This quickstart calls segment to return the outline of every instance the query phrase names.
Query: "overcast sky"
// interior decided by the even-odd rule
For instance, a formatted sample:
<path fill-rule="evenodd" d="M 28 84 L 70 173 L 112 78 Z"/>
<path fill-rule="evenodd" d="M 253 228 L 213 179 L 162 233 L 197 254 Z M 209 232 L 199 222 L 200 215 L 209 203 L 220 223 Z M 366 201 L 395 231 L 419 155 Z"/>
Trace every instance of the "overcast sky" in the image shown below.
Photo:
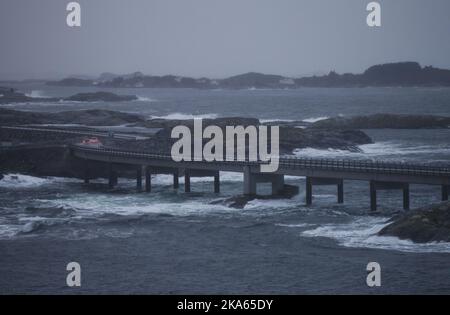
<path fill-rule="evenodd" d="M 103 72 L 126 73 L 141 71 L 147 74 L 173 74 L 199 77 L 204 76 L 219 78 L 251 71 L 296 76 L 327 72 L 332 69 L 341 72 L 361 72 L 371 64 L 408 60 L 450 69 L 450 0 L 380 0 L 382 7 L 382 28 L 369 28 L 366 23 L 366 6 L 371 0 L 125 0 L 79 0 L 82 11 L 82 26 L 76 30 L 66 25 L 66 6 L 69 0 L 0 0 L 0 79 L 52 78 L 75 74 L 97 75 Z"/>

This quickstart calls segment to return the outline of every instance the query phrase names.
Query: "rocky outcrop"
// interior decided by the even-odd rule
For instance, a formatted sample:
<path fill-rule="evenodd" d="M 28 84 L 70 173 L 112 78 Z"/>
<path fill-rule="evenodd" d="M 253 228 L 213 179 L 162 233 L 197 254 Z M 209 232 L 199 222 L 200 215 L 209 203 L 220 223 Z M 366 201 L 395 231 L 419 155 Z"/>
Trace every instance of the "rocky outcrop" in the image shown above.
<path fill-rule="evenodd" d="M 318 121 L 309 126 L 310 128 L 319 129 L 413 129 L 450 128 L 450 117 L 427 115 L 409 115 L 387 114 L 373 114 L 375 115 L 344 117 L 334 117 Z"/>
<path fill-rule="evenodd" d="M 131 95 L 118 95 L 113 93 L 105 92 L 95 92 L 93 93 L 80 93 L 69 97 L 64 99 L 64 100 L 68 101 L 87 102 L 96 102 L 100 101 L 107 102 L 121 102 L 137 100 L 137 96 Z"/>
<path fill-rule="evenodd" d="M 238 209 L 242 209 L 251 201 L 256 199 L 263 200 L 289 199 L 293 198 L 295 196 L 299 193 L 299 186 L 289 185 L 285 184 L 283 190 L 279 194 L 273 195 L 256 195 L 252 196 L 242 195 L 234 196 L 226 199 L 216 200 L 209 204 L 217 204 L 224 205 L 229 207 Z"/>
<path fill-rule="evenodd" d="M 105 126 L 122 125 L 130 123 L 144 123 L 145 119 L 139 115 L 115 111 L 103 110 L 98 109 L 92 110 L 68 111 L 53 113 L 32 112 L 26 111 L 19 111 L 1 108 L 0 109 L 0 125 L 11 125 L 40 124 L 80 124 L 90 126 Z"/>
<path fill-rule="evenodd" d="M 86 87 L 91 86 L 94 84 L 94 80 L 76 78 L 66 78 L 59 81 L 50 81 L 46 83 L 47 85 L 56 86 L 67 86 Z"/>
<path fill-rule="evenodd" d="M 392 218 L 392 222 L 381 230 L 377 235 L 384 236 L 394 236 L 403 239 L 407 239 L 417 243 L 440 242 L 450 242 L 450 202 L 449 201 L 420 208 Z"/>
<path fill-rule="evenodd" d="M 31 97 L 26 95 L 11 88 L 0 88 L 0 104 L 23 103 L 32 103 L 37 102 L 41 103 L 65 101 L 90 102 L 112 102 L 129 101 L 138 100 L 137 96 L 131 95 L 117 95 L 113 93 L 105 92 L 81 93 L 66 98 L 58 97 L 43 98 Z"/>
<path fill-rule="evenodd" d="M 312 129 L 308 128 L 304 129 L 288 127 L 280 127 L 280 149 L 283 153 L 290 154 L 294 149 L 303 148 L 330 149 L 335 149 L 346 150 L 354 152 L 360 152 L 359 145 L 372 143 L 372 139 L 362 131 L 356 130 L 326 129 Z"/>

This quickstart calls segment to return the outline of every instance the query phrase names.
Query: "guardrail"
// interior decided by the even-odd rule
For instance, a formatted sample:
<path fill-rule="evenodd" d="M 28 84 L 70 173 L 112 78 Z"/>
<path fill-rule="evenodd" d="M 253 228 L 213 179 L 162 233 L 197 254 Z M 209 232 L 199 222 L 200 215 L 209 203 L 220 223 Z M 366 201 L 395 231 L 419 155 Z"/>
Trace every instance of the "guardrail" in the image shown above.
<path fill-rule="evenodd" d="M 333 159 L 321 159 L 294 157 L 279 157 L 279 169 L 309 169 L 347 172 L 364 173 L 393 174 L 400 175 L 450 177 L 450 166 L 441 167 L 401 162 L 393 162 L 361 160 Z M 71 149 L 102 154 L 112 156 L 132 157 L 137 158 L 173 161 L 172 156 L 164 154 L 159 154 L 147 152 L 117 150 L 113 148 L 95 148 L 77 145 L 71 145 Z M 204 160 L 198 161 L 193 161 L 188 163 L 208 163 L 218 165 L 232 165 L 252 166 L 267 163 L 263 161 L 252 162 L 247 159 L 244 161 L 239 160 L 231 161 L 217 161 L 209 162 Z"/>

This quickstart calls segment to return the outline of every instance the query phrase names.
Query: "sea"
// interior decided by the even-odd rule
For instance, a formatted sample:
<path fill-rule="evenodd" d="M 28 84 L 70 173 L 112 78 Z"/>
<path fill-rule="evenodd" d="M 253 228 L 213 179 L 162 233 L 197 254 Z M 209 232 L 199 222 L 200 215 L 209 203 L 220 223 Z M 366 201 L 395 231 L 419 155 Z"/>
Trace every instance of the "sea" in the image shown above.
<path fill-rule="evenodd" d="M 242 174 L 222 172 L 221 177 L 221 194 L 214 194 L 212 178 L 195 178 L 192 183 L 192 193 L 184 193 L 182 178 L 179 190 L 173 190 L 171 177 L 164 175 L 154 176 L 152 193 L 136 193 L 134 180 L 120 178 L 115 190 L 109 190 L 105 179 L 93 180 L 89 186 L 73 178 L 36 177 L 25 174 L 8 173 L 0 183 L 0 294 L 328 294 L 450 294 L 450 243 L 417 244 L 393 237 L 379 237 L 376 233 L 389 223 L 389 219 L 403 209 L 401 191 L 383 191 L 378 193 L 379 212 L 370 214 L 368 182 L 344 181 L 345 204 L 336 204 L 336 187 L 314 187 L 313 206 L 305 206 L 305 177 L 287 177 L 286 183 L 300 186 L 300 194 L 292 199 L 280 200 L 252 200 L 241 210 L 210 202 L 242 194 Z M 106 109 L 140 114 L 152 118 L 175 119 L 210 118 L 237 116 L 258 118 L 262 121 L 299 121 L 312 122 L 331 117 L 382 113 L 450 116 L 450 88 L 425 87 L 359 88 L 304 88 L 293 90 L 254 89 L 238 90 L 158 89 L 102 89 L 94 87 L 55 87 L 37 83 L 17 83 L 12 86 L 34 97 L 54 97 L 101 90 L 139 96 L 137 101 L 113 103 L 62 102 L 4 105 L 0 107 L 27 111 L 50 112 L 89 109 Z M 293 154 L 303 157 L 317 157 L 448 163 L 450 159 L 450 129 L 379 129 L 365 131 L 375 143 L 360 146 L 360 153 L 340 150 L 297 149 Z M 411 185 L 411 208 L 420 207 L 441 201 L 440 187 Z M 67 264 L 71 262 L 79 262 L 81 269 L 81 287 L 67 287 Z M 381 268 L 381 287 L 369 287 L 366 282 L 369 262 L 378 262 Z M 261 184 L 257 192 L 264 193 L 270 188 Z"/>

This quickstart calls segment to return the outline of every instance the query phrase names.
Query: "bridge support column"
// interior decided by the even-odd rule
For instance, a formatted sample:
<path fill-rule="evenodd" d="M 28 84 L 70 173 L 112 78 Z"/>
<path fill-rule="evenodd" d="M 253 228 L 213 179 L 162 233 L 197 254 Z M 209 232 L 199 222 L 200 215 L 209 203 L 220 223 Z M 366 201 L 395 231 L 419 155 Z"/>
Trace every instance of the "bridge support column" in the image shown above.
<path fill-rule="evenodd" d="M 136 170 L 136 188 L 138 192 L 141 192 L 142 190 L 142 167 L 138 167 Z"/>
<path fill-rule="evenodd" d="M 370 181 L 370 207 L 372 212 L 376 211 L 377 209 L 377 191 L 375 186 L 375 182 L 374 181 Z"/>
<path fill-rule="evenodd" d="M 253 196 L 251 195 L 256 195 L 256 182 L 255 175 L 251 173 L 250 167 L 248 166 L 244 166 L 244 184 L 243 182 L 244 187 L 243 191 L 244 195 Z"/>
<path fill-rule="evenodd" d="M 409 183 L 384 182 L 374 181 L 370 181 L 370 197 L 371 211 L 377 211 L 377 190 L 388 190 L 401 189 L 403 192 L 403 210 L 409 210 L 410 206 L 410 202 Z"/>
<path fill-rule="evenodd" d="M 277 195 L 283 192 L 284 187 L 285 183 L 284 179 L 284 175 L 272 175 L 272 195 Z"/>
<path fill-rule="evenodd" d="M 145 186 L 146 192 L 151 192 L 151 173 L 149 168 L 147 166 L 145 169 Z"/>
<path fill-rule="evenodd" d="M 185 178 L 185 192 L 190 192 L 191 190 L 191 181 L 190 183 L 191 178 L 196 177 L 213 177 L 214 179 L 214 192 L 219 194 L 220 190 L 220 182 L 219 171 L 215 171 L 198 169 L 186 169 L 184 170 Z"/>
<path fill-rule="evenodd" d="M 115 171 L 112 163 L 109 163 L 108 168 L 108 186 L 111 190 L 112 189 L 117 185 L 118 181 L 118 179 L 117 172 Z"/>
<path fill-rule="evenodd" d="M 218 171 L 216 175 L 214 175 L 214 193 L 220 193 L 220 176 Z"/>
<path fill-rule="evenodd" d="M 84 182 L 85 184 L 89 184 L 89 166 L 87 161 L 85 161 L 84 170 Z"/>
<path fill-rule="evenodd" d="M 185 169 L 185 192 L 188 193 L 186 192 L 191 192 L 191 185 L 190 180 L 191 176 L 190 175 L 190 171 L 187 169 Z"/>
<path fill-rule="evenodd" d="M 244 195 L 252 196 L 257 194 L 257 183 L 271 183 L 271 191 L 272 195 L 278 195 L 283 193 L 285 185 L 284 176 L 279 174 L 259 173 L 252 173 L 249 166 L 244 166 Z"/>
<path fill-rule="evenodd" d="M 343 179 L 325 178 L 306 177 L 306 205 L 311 205 L 312 203 L 312 187 L 315 185 L 319 186 L 332 185 L 336 185 L 337 187 L 337 202 L 339 203 L 343 203 L 344 201 L 344 196 Z"/>
<path fill-rule="evenodd" d="M 178 189 L 179 187 L 179 176 L 178 169 L 177 171 L 173 173 L 173 187 L 174 189 Z"/>
<path fill-rule="evenodd" d="M 447 201 L 449 198 L 449 194 L 450 186 L 444 185 L 441 186 L 442 196 L 442 201 Z"/>

